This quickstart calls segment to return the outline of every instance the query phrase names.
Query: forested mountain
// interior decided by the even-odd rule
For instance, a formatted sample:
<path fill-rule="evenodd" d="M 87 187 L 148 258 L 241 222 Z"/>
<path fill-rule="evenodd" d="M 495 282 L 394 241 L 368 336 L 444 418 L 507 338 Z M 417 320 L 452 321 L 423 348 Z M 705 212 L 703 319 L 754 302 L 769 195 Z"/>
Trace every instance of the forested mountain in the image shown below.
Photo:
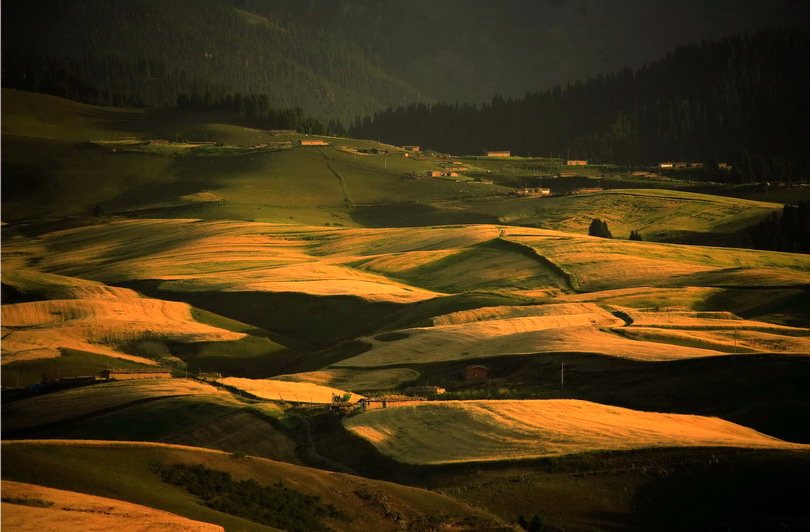
<path fill-rule="evenodd" d="M 350 40 L 341 39 L 328 32 L 285 23 L 283 27 L 259 15 L 240 10 L 222 0 L 131 0 L 127 1 L 93 0 L 34 0 L 23 2 L 5 2 L 2 9 L 3 87 L 54 94 L 87 103 L 106 105 L 174 106 L 178 93 L 213 100 L 236 93 L 267 95 L 273 108 L 298 107 L 322 120 L 339 118 L 347 122 L 355 116 L 388 106 L 428 100 L 417 89 L 379 68 L 374 58 Z"/>
<path fill-rule="evenodd" d="M 514 154 L 543 156 L 552 154 L 603 162 L 651 162 L 665 160 L 728 160 L 742 153 L 768 156 L 770 166 L 780 166 L 780 161 L 807 162 L 810 143 L 810 70 L 810 32 L 803 30 L 772 30 L 680 47 L 659 61 L 636 70 L 626 69 L 620 72 L 528 94 L 517 99 L 496 96 L 485 105 L 415 104 L 394 108 L 354 122 L 352 134 L 399 144 L 417 144 L 452 153 L 478 153 L 483 149 L 511 149 Z"/>

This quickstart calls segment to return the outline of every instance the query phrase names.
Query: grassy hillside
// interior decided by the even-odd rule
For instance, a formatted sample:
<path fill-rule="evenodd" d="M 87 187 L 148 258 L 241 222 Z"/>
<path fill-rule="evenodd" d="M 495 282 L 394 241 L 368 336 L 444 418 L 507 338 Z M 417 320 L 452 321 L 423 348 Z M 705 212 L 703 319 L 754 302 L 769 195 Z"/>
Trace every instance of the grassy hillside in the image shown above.
<path fill-rule="evenodd" d="M 2 523 L 5 528 L 18 530 L 33 529 L 47 530 L 57 528 L 79 530 L 89 530 L 101 527 L 107 529 L 122 528 L 132 528 L 133 520 L 137 520 L 138 526 L 145 530 L 151 527 L 170 532 L 221 532 L 225 530 L 220 526 L 191 520 L 166 512 L 109 498 L 99 497 L 63 490 L 58 490 L 36 485 L 3 480 L 2 487 L 4 495 L 2 507 Z"/>
<path fill-rule="evenodd" d="M 196 309 L 184 303 L 147 298 L 130 289 L 109 286 L 102 283 L 15 267 L 15 259 L 4 261 L 2 318 L 4 339 L 3 344 L 4 386 L 16 387 L 39 383 L 43 376 L 51 378 L 92 375 L 108 367 L 153 367 L 157 365 L 191 368 L 192 372 L 226 369 L 237 374 L 244 371 L 244 364 L 253 365 L 252 374 L 295 354 L 269 339 L 266 331 Z"/>
<path fill-rule="evenodd" d="M 299 492 L 319 496 L 323 504 L 332 504 L 345 515 L 345 519 L 327 519 L 328 526 L 337 531 L 376 531 L 401 530 L 400 520 L 415 526 L 430 526 L 438 530 L 497 530 L 504 525 L 486 513 L 472 508 L 445 496 L 423 490 L 266 460 L 194 448 L 156 444 L 67 441 L 41 442 L 10 442 L 3 446 L 4 479 L 32 483 L 99 496 L 114 496 L 118 499 L 170 512 L 188 518 L 240 530 L 268 530 L 272 529 L 207 507 L 196 497 L 181 487 L 162 482 L 154 469 L 155 464 L 204 464 L 207 468 L 230 473 L 235 480 L 253 479 L 265 486 L 280 482 Z"/>
<path fill-rule="evenodd" d="M 590 223 L 595 217 L 606 221 L 615 238 L 627 238 L 631 230 L 638 230 L 645 240 L 672 242 L 699 243 L 718 239 L 719 235 L 733 234 L 782 209 L 782 204 L 761 202 L 671 190 L 631 189 L 619 189 L 579 195 L 543 198 L 517 199 L 499 202 L 473 202 L 468 209 L 497 216 L 501 223 L 530 226 L 581 234 L 587 234 Z"/>
<path fill-rule="evenodd" d="M 693 416 L 639 412 L 580 401 L 503 401 L 433 402 L 412 406 L 375 410 L 347 419 L 344 424 L 350 431 L 373 444 L 384 454 L 405 463 L 428 464 L 526 459 L 599 450 L 606 450 L 682 446 L 717 446 L 806 449 L 806 446 L 787 443 L 746 428 L 716 419 Z M 435 438 L 436 427 L 441 427 L 442 438 Z"/>

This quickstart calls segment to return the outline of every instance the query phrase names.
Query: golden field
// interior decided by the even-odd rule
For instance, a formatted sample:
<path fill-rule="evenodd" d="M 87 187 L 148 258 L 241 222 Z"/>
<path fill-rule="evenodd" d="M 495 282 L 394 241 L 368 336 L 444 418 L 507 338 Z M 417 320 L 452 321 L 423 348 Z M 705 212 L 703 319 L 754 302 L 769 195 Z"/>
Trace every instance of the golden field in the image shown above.
<path fill-rule="evenodd" d="M 602 450 L 623 450 L 657 447 L 733 447 L 787 449 L 810 449 L 807 445 L 788 443 L 739 425 L 718 419 L 700 416 L 643 412 L 577 400 L 432 401 L 418 405 L 374 410 L 346 419 L 343 424 L 349 431 L 373 444 L 380 452 L 401 462 L 416 464 L 444 464 L 448 463 L 529 459 Z"/>
<path fill-rule="evenodd" d="M 146 380 L 113 381 L 65 390 L 12 402 L 2 406 L 3 430 L 16 430 L 81 416 L 138 401 L 166 397 L 196 395 L 219 395 L 230 398 L 230 394 L 222 391 L 211 385 L 188 379 L 150 379 Z"/>
<path fill-rule="evenodd" d="M 316 403 L 327 404 L 333 402 L 333 395 L 343 396 L 346 391 L 309 382 L 295 382 L 271 379 L 252 379 L 233 377 L 228 377 L 220 380 L 222 384 L 241 390 L 263 399 L 302 403 Z M 364 397 L 356 394 L 351 394 L 350 401 L 355 402 Z"/>
<path fill-rule="evenodd" d="M 3 497 L 2 510 L 2 527 L 8 530 L 31 532 L 56 532 L 68 530 L 80 530 L 90 532 L 105 532 L 111 530 L 125 530 L 129 532 L 146 532 L 156 530 L 171 532 L 223 532 L 224 528 L 217 525 L 196 521 L 167 512 L 119 500 L 24 483 L 4 480 L 2 484 Z M 5 502 L 10 499 L 16 502 Z"/>

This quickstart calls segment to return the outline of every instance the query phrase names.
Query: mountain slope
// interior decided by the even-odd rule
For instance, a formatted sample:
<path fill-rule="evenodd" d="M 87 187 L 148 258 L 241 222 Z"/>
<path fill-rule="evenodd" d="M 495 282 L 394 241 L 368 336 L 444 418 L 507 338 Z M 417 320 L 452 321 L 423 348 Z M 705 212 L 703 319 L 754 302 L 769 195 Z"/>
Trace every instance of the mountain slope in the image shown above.
<path fill-rule="evenodd" d="M 98 104 L 161 106 L 173 105 L 179 92 L 212 99 L 227 94 L 268 94 L 276 107 L 300 107 L 322 119 L 340 118 L 347 121 L 359 114 L 390 105 L 426 100 L 417 89 L 376 66 L 373 59 L 356 45 L 325 32 L 312 32 L 300 27 L 282 27 L 261 16 L 235 9 L 224 2 L 213 0 L 202 2 L 186 1 L 168 3 L 148 0 L 121 3 L 96 0 L 77 2 L 38 0 L 24 4 L 13 3 L 3 7 L 3 86 L 49 93 Z"/>

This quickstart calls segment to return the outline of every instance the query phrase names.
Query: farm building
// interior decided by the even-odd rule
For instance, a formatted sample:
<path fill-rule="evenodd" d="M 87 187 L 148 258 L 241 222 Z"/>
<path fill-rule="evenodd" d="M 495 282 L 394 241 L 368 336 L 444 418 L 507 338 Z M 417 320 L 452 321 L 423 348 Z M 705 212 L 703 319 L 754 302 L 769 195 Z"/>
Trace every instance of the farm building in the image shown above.
<path fill-rule="evenodd" d="M 599 192 L 603 191 L 603 189 L 598 187 L 593 187 L 589 188 L 579 188 L 572 191 L 572 194 L 579 194 L 592 193 Z"/>
<path fill-rule="evenodd" d="M 487 157 L 510 157 L 512 152 L 508 151 L 493 151 L 487 150 L 485 153 Z"/>
<path fill-rule="evenodd" d="M 100 372 L 103 379 L 110 380 L 152 379 L 161 378 L 172 378 L 172 373 L 170 369 L 166 368 L 157 368 L 153 369 L 149 368 L 145 368 L 141 369 L 107 369 Z"/>
<path fill-rule="evenodd" d="M 419 152 L 420 150 L 420 146 L 403 146 L 403 149 L 408 151 L 415 152 Z"/>
<path fill-rule="evenodd" d="M 218 372 L 201 372 L 197 374 L 197 378 L 202 380 L 211 381 L 218 381 L 223 378 L 222 374 Z"/>
<path fill-rule="evenodd" d="M 588 164 L 587 160 L 567 160 L 566 163 L 567 166 L 584 166 Z"/>
<path fill-rule="evenodd" d="M 391 395 L 387 396 L 365 398 L 361 399 L 360 403 L 362 410 L 366 410 L 396 407 L 396 406 L 413 405 L 427 400 L 423 397 L 415 397 L 403 395 Z"/>
<path fill-rule="evenodd" d="M 301 146 L 327 146 L 330 144 L 327 142 L 322 140 L 310 139 L 302 139 L 297 142 Z"/>
<path fill-rule="evenodd" d="M 480 365 L 470 365 L 465 368 L 463 373 L 466 380 L 486 380 L 488 377 L 489 370 L 486 366 Z"/>
<path fill-rule="evenodd" d="M 446 172 L 442 174 L 443 176 L 448 177 L 459 177 L 459 173 L 457 172 L 452 171 L 450 172 Z"/>
<path fill-rule="evenodd" d="M 670 162 L 660 162 L 658 166 L 659 168 L 664 169 L 672 168 L 674 167 L 674 163 Z"/>
<path fill-rule="evenodd" d="M 433 170 L 425 172 L 427 173 L 425 174 L 430 177 L 440 177 L 443 175 L 441 171 Z"/>

